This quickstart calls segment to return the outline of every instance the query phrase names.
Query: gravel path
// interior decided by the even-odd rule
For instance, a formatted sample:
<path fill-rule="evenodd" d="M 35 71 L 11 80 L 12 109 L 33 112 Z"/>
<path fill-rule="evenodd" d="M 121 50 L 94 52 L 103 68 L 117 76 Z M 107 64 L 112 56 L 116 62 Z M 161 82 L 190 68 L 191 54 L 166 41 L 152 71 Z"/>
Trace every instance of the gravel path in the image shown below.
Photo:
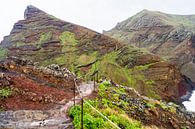
<path fill-rule="evenodd" d="M 73 128 L 71 119 L 67 116 L 67 112 L 70 107 L 74 105 L 73 97 L 72 99 L 67 102 L 68 101 L 63 100 L 52 109 L 48 110 L 24 110 L 10 111 L 0 112 L 0 128 L 23 129 L 65 129 L 69 128 L 69 129 Z M 87 96 L 91 94 L 94 90 L 94 86 L 92 82 L 88 82 L 90 83 L 84 83 L 82 84 L 78 87 L 81 92 L 84 95 L 82 96 Z M 80 95 L 76 96 L 76 103 L 79 103 L 80 101 Z"/>

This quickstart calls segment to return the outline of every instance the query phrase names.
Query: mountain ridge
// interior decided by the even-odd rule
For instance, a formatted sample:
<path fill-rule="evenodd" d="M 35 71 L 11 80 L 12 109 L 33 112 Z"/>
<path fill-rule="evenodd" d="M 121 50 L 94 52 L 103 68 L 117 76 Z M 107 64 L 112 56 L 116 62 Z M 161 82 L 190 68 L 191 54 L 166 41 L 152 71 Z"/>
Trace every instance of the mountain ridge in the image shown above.
<path fill-rule="evenodd" d="M 132 27 L 134 26 L 130 24 L 130 25 L 127 23 L 131 23 L 135 21 L 140 24 L 136 26 L 140 28 L 132 28 L 132 30 L 136 30 L 141 28 L 144 27 L 151 27 L 158 26 L 156 27 L 165 26 L 170 26 L 168 25 L 175 26 L 179 26 L 180 24 L 184 24 L 184 27 L 188 27 L 186 28 L 190 29 L 191 26 L 195 26 L 194 22 L 195 20 L 195 15 L 185 15 L 171 14 L 163 13 L 159 11 L 152 11 L 144 9 L 133 16 L 124 21 L 119 23 L 119 25 L 124 24 L 126 23 L 126 27 Z M 141 23 L 143 22 L 147 22 L 147 23 L 143 25 Z M 194 31 L 194 28 L 191 30 L 189 30 L 195 32 Z M 180 22 L 179 20 L 184 20 Z M 139 21 L 139 19 L 141 20 L 143 21 Z M 185 20 L 185 25 L 184 23 Z M 117 29 L 117 26 L 116 27 Z"/>
<path fill-rule="evenodd" d="M 142 11 L 118 24 L 112 29 L 109 31 L 103 33 L 107 35 L 117 39 L 128 44 L 134 45 L 140 48 L 145 48 L 151 52 L 160 56 L 174 64 L 178 66 L 179 69 L 181 69 L 182 73 L 186 75 L 195 81 L 195 77 L 194 72 L 195 73 L 194 65 L 193 61 L 195 56 L 194 41 L 195 19 L 195 15 L 174 15 L 153 11 Z M 187 66 L 191 66 L 193 73 L 188 69 L 187 70 Z"/>

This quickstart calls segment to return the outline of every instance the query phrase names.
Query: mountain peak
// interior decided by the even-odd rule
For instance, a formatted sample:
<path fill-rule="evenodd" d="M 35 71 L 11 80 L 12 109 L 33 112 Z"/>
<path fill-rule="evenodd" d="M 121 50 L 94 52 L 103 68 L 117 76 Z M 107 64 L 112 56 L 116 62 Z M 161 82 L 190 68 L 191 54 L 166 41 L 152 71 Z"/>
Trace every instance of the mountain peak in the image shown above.
<path fill-rule="evenodd" d="M 148 9 L 144 9 L 141 11 L 139 12 L 152 12 L 148 10 L 146 10 Z"/>
<path fill-rule="evenodd" d="M 164 18 L 165 16 L 158 12 L 152 11 L 150 11 L 146 9 L 144 9 L 133 16 L 118 24 L 117 23 L 116 29 L 119 30 L 130 31 L 135 30 L 139 30 L 142 28 L 159 27 L 168 25 L 164 22 Z"/>
<path fill-rule="evenodd" d="M 190 31 L 191 31 L 195 32 L 195 22 L 194 24 L 195 19 L 195 15 L 185 15 L 171 14 L 165 13 L 158 11 L 153 11 L 145 9 L 132 16 L 125 20 L 117 24 L 115 28 L 112 29 L 127 31 L 138 30 L 145 28 L 158 27 L 165 27 L 169 26 L 175 27 L 179 27 L 183 26 Z"/>
<path fill-rule="evenodd" d="M 45 12 L 32 5 L 31 5 L 27 6 L 27 7 L 24 13 L 24 18 L 26 19 L 30 19 L 30 18 L 35 16 L 40 13 L 45 13 Z"/>
<path fill-rule="evenodd" d="M 140 14 L 147 13 L 151 15 L 154 14 L 159 14 L 157 15 L 161 14 L 159 15 L 163 14 L 167 14 L 159 11 L 155 11 L 146 9 L 143 9 L 143 10 L 137 13 L 138 14 Z"/>

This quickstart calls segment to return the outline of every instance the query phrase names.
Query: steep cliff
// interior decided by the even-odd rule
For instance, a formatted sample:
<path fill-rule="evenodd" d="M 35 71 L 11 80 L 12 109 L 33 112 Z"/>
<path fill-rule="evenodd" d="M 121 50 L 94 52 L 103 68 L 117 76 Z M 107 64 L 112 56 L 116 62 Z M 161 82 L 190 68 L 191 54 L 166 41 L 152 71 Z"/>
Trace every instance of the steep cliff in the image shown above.
<path fill-rule="evenodd" d="M 181 72 L 190 78 L 195 82 L 195 67 L 194 60 L 195 54 L 194 43 L 195 21 L 195 15 L 175 15 L 167 14 L 160 12 L 144 10 L 122 22 L 118 23 L 115 28 L 103 33 L 124 42 L 134 45 L 141 48 L 145 48 L 151 52 L 160 56 L 174 64 L 177 65 Z"/>

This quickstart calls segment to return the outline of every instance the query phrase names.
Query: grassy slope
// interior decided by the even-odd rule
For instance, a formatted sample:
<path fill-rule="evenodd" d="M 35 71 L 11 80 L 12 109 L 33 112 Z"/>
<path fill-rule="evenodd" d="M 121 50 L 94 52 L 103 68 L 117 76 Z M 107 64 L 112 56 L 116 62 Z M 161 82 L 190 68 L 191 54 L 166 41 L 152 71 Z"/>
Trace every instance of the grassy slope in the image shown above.
<path fill-rule="evenodd" d="M 76 52 L 77 48 L 75 42 L 76 42 L 80 42 L 74 39 L 70 39 L 74 41 L 74 42 L 72 42 L 73 46 L 71 48 L 67 48 L 67 43 L 64 48 L 72 52 L 65 54 L 66 56 L 60 58 L 64 61 L 66 67 L 67 67 L 77 74 L 77 76 L 82 78 L 85 80 L 90 80 L 93 73 L 98 70 L 100 75 L 99 78 L 106 78 L 110 79 L 114 82 L 120 84 L 132 87 L 141 92 L 140 82 L 145 88 L 145 91 L 141 91 L 146 95 L 150 97 L 154 97 L 159 98 L 159 96 L 155 94 L 154 88 L 153 90 L 152 87 L 155 83 L 154 81 L 146 78 L 142 71 L 146 70 L 149 66 L 153 64 L 153 63 L 144 64 L 144 65 L 135 66 L 135 64 L 133 64 L 138 56 L 143 55 L 148 52 L 144 52 L 140 50 L 130 46 L 125 46 L 123 49 L 125 50 L 118 50 L 108 53 L 104 55 L 100 55 L 97 51 L 94 51 L 89 54 L 88 53 L 84 53 L 80 55 Z M 91 63 L 93 63 L 93 64 L 86 68 L 87 67 L 80 67 Z M 61 60 L 53 60 L 57 62 L 52 62 L 55 63 L 61 63 Z M 121 51 L 125 51 L 128 53 L 121 53 Z M 126 61 L 130 63 L 128 64 L 122 64 L 126 62 Z M 69 43 L 71 42 L 70 40 Z"/>
<path fill-rule="evenodd" d="M 40 66 L 46 66 L 50 64 L 58 64 L 62 66 L 66 67 L 77 74 L 77 76 L 85 80 L 91 80 L 91 76 L 97 69 L 99 72 L 99 78 L 106 78 L 110 79 L 114 82 L 120 84 L 128 86 L 133 87 L 138 91 L 143 94 L 147 96 L 156 98 L 160 98 L 158 94 L 157 95 L 153 86 L 155 86 L 155 82 L 153 80 L 149 79 L 144 75 L 144 71 L 148 69 L 154 62 L 145 62 L 141 65 L 136 65 L 136 61 L 139 56 L 147 55 L 149 53 L 147 52 L 131 46 L 125 46 L 122 48 L 102 55 L 99 51 L 94 50 L 84 51 L 80 49 L 83 47 L 91 49 L 85 44 L 81 46 L 82 41 L 77 39 L 74 33 L 67 31 L 62 32 L 59 36 L 61 46 L 57 52 L 59 53 L 52 56 L 47 55 L 46 50 L 41 46 L 46 42 L 51 40 L 53 36 L 52 32 L 48 32 L 44 32 L 36 42 L 37 43 L 33 44 L 41 49 L 35 53 L 37 54 L 30 56 L 26 56 L 32 60 L 43 59 L 43 60 L 38 62 Z M 21 47 L 25 45 L 25 43 L 17 43 L 16 47 Z M 88 39 L 90 45 L 92 39 Z M 51 54 L 51 52 L 48 53 Z"/>
<path fill-rule="evenodd" d="M 131 96 L 129 96 L 129 91 L 123 87 L 114 87 L 107 81 L 105 81 L 99 84 L 98 95 L 94 99 L 90 99 L 86 101 L 89 103 L 98 110 L 102 113 L 118 126 L 123 129 L 143 129 L 158 128 L 150 124 L 150 127 L 147 126 L 147 127 L 142 124 L 143 123 L 138 120 L 132 119 L 132 114 L 136 112 L 140 115 L 145 114 L 145 110 L 154 110 L 158 109 L 163 110 L 172 114 L 176 114 L 176 105 L 168 106 L 165 103 L 152 100 L 147 100 L 141 99 L 137 96 L 132 91 Z M 99 129 L 97 128 L 106 129 L 112 129 L 116 128 L 101 116 L 86 103 L 84 103 L 84 128 L 89 129 Z M 69 111 L 69 115 L 74 118 L 73 124 L 76 129 L 80 129 L 80 117 L 81 107 L 78 105 L 74 106 L 76 107 L 72 107 Z M 149 116 L 151 117 L 147 119 L 152 119 L 153 116 Z M 147 107 L 146 109 L 142 108 L 143 107 Z M 147 115 L 146 118 L 148 117 Z"/>

